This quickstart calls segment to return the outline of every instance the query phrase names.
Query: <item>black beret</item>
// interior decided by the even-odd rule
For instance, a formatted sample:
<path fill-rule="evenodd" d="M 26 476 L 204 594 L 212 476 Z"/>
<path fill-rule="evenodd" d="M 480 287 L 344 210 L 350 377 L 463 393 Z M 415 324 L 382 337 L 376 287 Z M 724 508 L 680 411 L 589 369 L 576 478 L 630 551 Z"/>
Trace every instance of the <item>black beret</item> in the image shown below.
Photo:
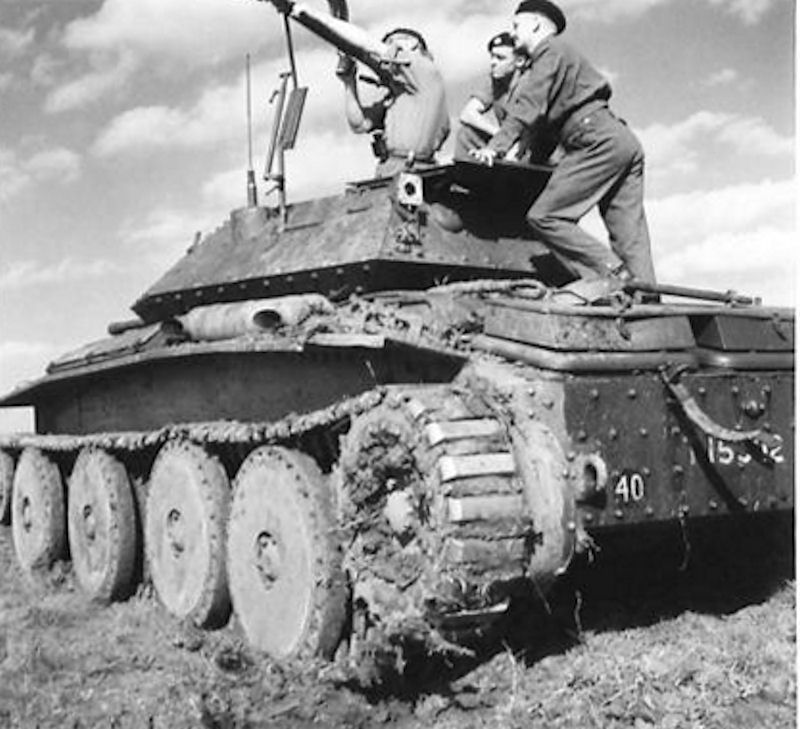
<path fill-rule="evenodd" d="M 549 18 L 556 26 L 557 33 L 562 33 L 566 26 L 566 19 L 564 14 L 560 8 L 554 3 L 549 0 L 523 0 L 516 10 L 516 14 L 525 13 L 539 13 Z"/>
<path fill-rule="evenodd" d="M 408 28 L 402 27 L 398 27 L 385 34 L 382 40 L 385 44 L 393 35 L 402 34 L 415 38 L 419 43 L 423 51 L 427 51 L 427 44 L 423 36 L 418 31 Z"/>
<path fill-rule="evenodd" d="M 491 52 L 494 48 L 501 47 L 514 47 L 515 43 L 509 32 L 501 32 L 491 38 L 487 45 L 488 50 Z"/>

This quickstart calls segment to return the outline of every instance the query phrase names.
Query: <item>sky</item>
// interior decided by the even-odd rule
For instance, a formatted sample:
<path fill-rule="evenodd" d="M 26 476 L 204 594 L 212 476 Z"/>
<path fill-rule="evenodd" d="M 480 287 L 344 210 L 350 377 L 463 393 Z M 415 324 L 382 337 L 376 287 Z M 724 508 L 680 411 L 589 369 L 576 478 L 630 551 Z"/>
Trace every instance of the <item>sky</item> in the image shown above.
<path fill-rule="evenodd" d="M 0 392 L 42 375 L 48 361 L 87 342 L 103 338 L 109 322 L 132 318 L 129 306 L 181 256 L 198 231 L 210 232 L 235 208 L 244 206 L 247 157 L 245 57 L 251 55 L 255 168 L 262 170 L 272 115 L 270 99 L 286 63 L 280 18 L 269 4 L 252 0 L 0 0 Z M 794 306 L 796 270 L 795 103 L 795 9 L 793 0 L 562 0 L 569 24 L 564 36 L 611 80 L 613 110 L 635 130 L 646 150 L 646 206 L 659 281 L 758 295 L 768 304 Z M 334 75 L 336 52 L 301 28 L 295 34 L 300 82 L 311 87 L 297 148 L 287 155 L 290 200 L 337 193 L 346 181 L 370 177 L 374 166 L 367 139 L 351 134 L 344 119 L 341 87 Z M 400 24 L 422 30 L 447 82 L 449 107 L 453 119 L 487 70 L 486 40 L 509 25 L 517 0 L 408 0 L 404 1 L 349 0 L 352 20 L 379 35 Z M 29 413 L 0 413 L 0 431 L 30 427 Z M 603 228 L 596 216 L 588 216 L 586 228 L 602 236 Z M 323 0 L 310 0 L 311 7 L 327 8 Z"/>

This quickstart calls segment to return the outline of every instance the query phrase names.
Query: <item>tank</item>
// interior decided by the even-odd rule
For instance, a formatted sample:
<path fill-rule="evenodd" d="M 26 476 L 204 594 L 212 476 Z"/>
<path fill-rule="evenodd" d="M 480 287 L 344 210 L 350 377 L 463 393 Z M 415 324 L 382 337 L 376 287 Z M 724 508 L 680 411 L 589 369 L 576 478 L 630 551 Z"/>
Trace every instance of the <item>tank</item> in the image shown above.
<path fill-rule="evenodd" d="M 631 284 L 625 291 L 599 293 L 573 282 L 569 271 L 530 235 L 524 213 L 548 180 L 548 166 L 499 163 L 492 168 L 460 162 L 349 184 L 339 195 L 298 203 L 259 204 L 250 173 L 247 204 L 204 238 L 132 304 L 136 319 L 110 324 L 108 336 L 61 357 L 39 378 L 3 396 L 0 406 L 33 406 L 37 432 L 0 438 L 0 516 L 10 527 L 18 563 L 32 579 L 65 560 L 89 599 L 104 602 L 127 598 L 141 583 L 151 585 L 168 612 L 210 630 L 236 619 L 251 646 L 280 660 L 346 652 L 355 664 L 394 665 L 410 647 L 458 653 L 467 637 L 494 624 L 529 595 L 545 596 L 577 560 L 588 559 L 609 537 L 622 534 L 633 551 L 657 529 L 670 525 L 687 536 L 692 526 L 791 513 L 794 507 L 794 314 L 733 293 Z M 285 113 L 276 114 L 277 155 L 292 144 L 299 96 L 292 91 Z"/>

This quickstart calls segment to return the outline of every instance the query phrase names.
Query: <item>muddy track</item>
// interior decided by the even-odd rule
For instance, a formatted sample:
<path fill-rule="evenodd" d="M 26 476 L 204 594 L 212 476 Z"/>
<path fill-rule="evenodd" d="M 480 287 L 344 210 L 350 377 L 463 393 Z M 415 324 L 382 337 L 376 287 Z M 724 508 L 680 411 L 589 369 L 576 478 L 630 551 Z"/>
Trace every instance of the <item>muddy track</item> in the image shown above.
<path fill-rule="evenodd" d="M 247 648 L 236 625 L 205 633 L 169 617 L 153 596 L 142 591 L 128 600 L 105 608 L 93 605 L 78 591 L 67 568 L 53 570 L 47 589 L 27 584 L 15 563 L 9 529 L 0 527 L 0 727 L 298 727 L 319 726 L 460 727 L 778 727 L 794 727 L 796 710 L 794 565 L 790 523 L 762 528 L 730 529 L 728 535 L 690 533 L 691 560 L 684 571 L 685 543 L 673 537 L 640 552 L 637 559 L 621 559 L 616 545 L 608 543 L 592 565 L 578 565 L 569 581 L 551 601 L 549 615 L 540 608 L 519 606 L 503 633 L 475 642 L 476 655 L 455 661 L 411 660 L 404 679 L 365 693 L 337 665 L 275 665 Z"/>

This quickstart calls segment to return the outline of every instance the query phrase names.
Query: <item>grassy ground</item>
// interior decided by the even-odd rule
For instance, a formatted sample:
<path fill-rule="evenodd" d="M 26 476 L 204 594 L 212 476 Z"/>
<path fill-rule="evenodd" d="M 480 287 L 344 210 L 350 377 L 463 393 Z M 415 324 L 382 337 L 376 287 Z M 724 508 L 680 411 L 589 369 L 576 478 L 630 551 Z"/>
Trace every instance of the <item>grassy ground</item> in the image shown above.
<path fill-rule="evenodd" d="M 580 566 L 551 601 L 549 616 L 542 608 L 519 606 L 503 633 L 482 645 L 476 657 L 451 663 L 431 659 L 408 666 L 406 681 L 380 693 L 359 691 L 339 666 L 279 666 L 250 653 L 233 626 L 206 634 L 172 620 L 145 591 L 125 603 L 103 608 L 87 603 L 73 586 L 68 573 L 46 590 L 26 584 L 14 563 L 10 532 L 0 528 L 0 727 L 238 727 L 431 727 L 461 729 L 484 727 L 662 727 L 666 729 L 796 726 L 796 638 L 794 561 L 786 524 L 780 539 L 773 539 L 774 524 L 751 529 L 737 527 L 725 535 L 690 534 L 691 558 L 683 571 L 686 541 L 673 539 L 668 546 L 636 551 L 635 557 L 610 542 L 591 565 Z"/>

